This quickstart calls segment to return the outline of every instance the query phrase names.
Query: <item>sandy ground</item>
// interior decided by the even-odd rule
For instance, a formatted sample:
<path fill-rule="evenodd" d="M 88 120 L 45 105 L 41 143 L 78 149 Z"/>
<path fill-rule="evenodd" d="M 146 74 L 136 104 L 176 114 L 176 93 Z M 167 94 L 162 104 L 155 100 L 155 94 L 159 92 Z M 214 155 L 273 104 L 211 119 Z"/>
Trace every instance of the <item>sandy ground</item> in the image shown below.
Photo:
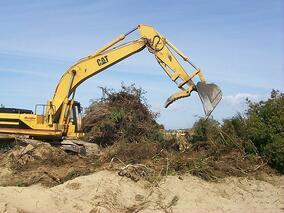
<path fill-rule="evenodd" d="M 101 171 L 91 175 L 79 177 L 60 185 L 50 188 L 45 188 L 39 185 L 27 187 L 0 187 L 0 212 L 16 212 L 20 213 L 33 212 L 89 212 L 91 213 L 100 212 L 182 212 L 204 213 L 206 212 L 260 212 L 258 213 L 268 212 L 275 213 L 280 212 L 284 212 L 284 176 L 274 177 L 267 182 L 256 180 L 250 180 L 246 178 L 227 178 L 218 183 L 210 183 L 190 175 L 186 175 L 181 177 L 175 176 L 169 176 L 155 186 L 145 181 L 140 181 L 136 183 L 125 177 L 118 176 L 117 173 L 109 171 Z"/>

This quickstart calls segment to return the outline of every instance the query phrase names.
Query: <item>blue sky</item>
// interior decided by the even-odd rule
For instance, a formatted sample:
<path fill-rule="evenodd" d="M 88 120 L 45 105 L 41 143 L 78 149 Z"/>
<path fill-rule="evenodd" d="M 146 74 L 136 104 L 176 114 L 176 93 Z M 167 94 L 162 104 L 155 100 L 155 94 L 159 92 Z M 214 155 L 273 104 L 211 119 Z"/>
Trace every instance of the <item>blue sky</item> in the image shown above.
<path fill-rule="evenodd" d="M 140 23 L 152 25 L 187 55 L 196 65 L 202 69 L 208 81 L 217 83 L 223 90 L 224 98 L 212 115 L 220 120 L 231 116 L 237 112 L 243 112 L 245 108 L 244 100 L 247 96 L 253 100 L 258 100 L 267 98 L 272 88 L 284 90 L 284 0 L 218 0 L 214 1 L 208 0 L 153 1 L 107 0 L 88 0 L 80 1 L 76 0 L 60 1 L 56 0 L 42 1 L 31 0 L 19 1 L 11 0 L 0 2 L 0 102 L 7 107 L 18 107 L 32 109 L 36 103 L 45 103 L 47 99 L 51 98 L 56 85 L 62 74 L 74 63 L 79 59 L 93 52 L 121 34 L 131 29 Z M 159 122 L 164 124 L 168 128 L 186 128 L 191 126 L 198 116 L 203 116 L 202 106 L 196 94 L 189 98 L 180 100 L 174 103 L 167 109 L 163 108 L 164 102 L 171 94 L 177 91 L 176 85 L 165 75 L 151 54 L 144 50 L 88 80 L 78 88 L 76 98 L 85 106 L 89 105 L 89 100 L 99 98 L 101 93 L 97 86 L 106 86 L 112 88 L 119 88 L 122 81 L 126 84 L 134 83 L 147 91 L 146 97 L 153 111 L 160 113 Z"/>

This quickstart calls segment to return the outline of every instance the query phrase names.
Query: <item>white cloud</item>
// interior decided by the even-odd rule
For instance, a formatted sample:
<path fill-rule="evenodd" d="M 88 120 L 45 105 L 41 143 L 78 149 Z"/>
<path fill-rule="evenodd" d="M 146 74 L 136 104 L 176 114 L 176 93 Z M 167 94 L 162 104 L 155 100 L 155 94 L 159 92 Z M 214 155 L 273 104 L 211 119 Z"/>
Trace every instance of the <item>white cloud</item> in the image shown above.
<path fill-rule="evenodd" d="M 230 105 L 237 106 L 242 105 L 246 103 L 246 99 L 248 98 L 250 100 L 254 102 L 257 102 L 262 100 L 266 100 L 269 96 L 269 94 L 262 94 L 244 93 L 236 93 L 238 94 L 225 96 L 223 98 L 223 103 L 225 103 Z"/>

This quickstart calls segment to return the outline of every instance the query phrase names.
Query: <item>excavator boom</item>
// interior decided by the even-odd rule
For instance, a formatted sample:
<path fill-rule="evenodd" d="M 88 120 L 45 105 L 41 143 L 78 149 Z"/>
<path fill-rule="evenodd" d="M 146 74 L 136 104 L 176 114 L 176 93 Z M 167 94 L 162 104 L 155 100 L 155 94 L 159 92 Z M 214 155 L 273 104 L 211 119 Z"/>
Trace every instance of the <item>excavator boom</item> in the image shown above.
<path fill-rule="evenodd" d="M 22 110 L 17 113 L 0 111 L 0 133 L 9 133 L 24 134 L 32 136 L 49 137 L 60 137 L 64 136 L 71 137 L 78 137 L 81 133 L 81 107 L 79 103 L 74 100 L 76 88 L 86 80 L 113 65 L 146 48 L 153 54 L 159 64 L 172 81 L 176 83 L 179 91 L 169 97 L 164 105 L 167 107 L 178 99 L 188 97 L 193 90 L 198 93 L 204 108 L 206 118 L 210 115 L 221 99 L 222 93 L 218 86 L 214 84 L 207 84 L 204 76 L 200 69 L 195 66 L 183 53 L 152 27 L 141 24 L 132 30 L 120 36 L 94 53 L 80 60 L 69 68 L 62 76 L 56 88 L 52 99 L 48 101 L 44 107 L 45 112 L 42 114 L 30 113 L 26 113 Z M 178 61 L 175 55 L 179 56 L 190 65 L 192 71 L 189 75 Z M 137 39 L 126 43 L 121 43 L 126 37 L 137 30 L 141 36 Z M 196 76 L 200 80 L 196 83 Z"/>

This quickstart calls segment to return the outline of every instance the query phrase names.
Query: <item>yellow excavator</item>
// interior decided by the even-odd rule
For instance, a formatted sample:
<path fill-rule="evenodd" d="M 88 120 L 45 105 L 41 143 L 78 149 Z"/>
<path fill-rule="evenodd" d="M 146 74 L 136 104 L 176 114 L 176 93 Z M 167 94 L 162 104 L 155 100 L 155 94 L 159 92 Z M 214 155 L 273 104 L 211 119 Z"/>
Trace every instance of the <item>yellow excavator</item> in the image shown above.
<path fill-rule="evenodd" d="M 172 81 L 176 82 L 179 91 L 168 98 L 164 106 L 167 107 L 176 100 L 190 96 L 192 91 L 196 91 L 202 101 L 206 117 L 208 117 L 222 98 L 222 93 L 216 84 L 207 84 L 205 78 L 200 69 L 193 65 L 188 58 L 163 36 L 152 27 L 147 25 L 140 24 L 130 31 L 120 36 L 105 46 L 94 53 L 80 60 L 69 68 L 62 76 L 56 88 L 52 99 L 47 101 L 47 105 L 36 105 L 35 112 L 26 109 L 6 108 L 0 108 L 0 133 L 27 135 L 34 138 L 52 139 L 57 138 L 79 138 L 83 133 L 81 129 L 81 108 L 80 103 L 74 100 L 76 88 L 87 79 L 93 76 L 124 59 L 146 48 L 154 55 L 159 64 Z M 194 69 L 189 75 L 177 60 L 176 56 L 180 57 L 185 61 Z M 141 33 L 138 39 L 123 43 L 122 42 L 127 36 L 137 30 Z M 199 83 L 194 83 L 194 77 L 199 77 Z"/>

